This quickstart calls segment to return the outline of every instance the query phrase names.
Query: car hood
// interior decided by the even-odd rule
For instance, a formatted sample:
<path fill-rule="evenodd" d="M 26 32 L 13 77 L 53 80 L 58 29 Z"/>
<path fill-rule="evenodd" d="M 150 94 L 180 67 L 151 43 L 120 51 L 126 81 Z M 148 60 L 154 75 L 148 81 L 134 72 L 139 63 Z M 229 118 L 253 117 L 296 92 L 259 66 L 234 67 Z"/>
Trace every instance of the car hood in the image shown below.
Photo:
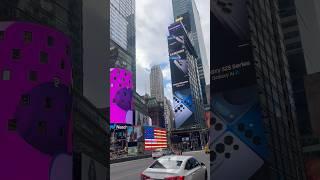
<path fill-rule="evenodd" d="M 163 179 L 163 178 L 172 176 L 176 175 L 180 175 L 180 169 L 159 169 L 153 168 L 149 168 L 147 169 L 142 173 L 145 174 L 147 176 L 151 177 L 149 178 Z"/>

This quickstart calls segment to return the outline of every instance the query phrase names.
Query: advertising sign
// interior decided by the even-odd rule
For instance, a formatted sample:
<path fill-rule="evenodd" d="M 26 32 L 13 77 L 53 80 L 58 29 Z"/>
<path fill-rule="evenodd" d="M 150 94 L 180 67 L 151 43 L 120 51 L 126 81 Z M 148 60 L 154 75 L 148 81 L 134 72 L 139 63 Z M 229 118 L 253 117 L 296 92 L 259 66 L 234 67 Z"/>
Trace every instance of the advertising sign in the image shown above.
<path fill-rule="evenodd" d="M 219 180 L 230 179 L 230 180 L 243 179 L 254 179 L 262 169 L 264 164 L 268 157 L 267 141 L 264 133 L 265 131 L 262 122 L 262 115 L 258 98 L 258 91 L 256 83 L 251 45 L 249 39 L 249 26 L 247 9 L 245 1 L 233 1 L 232 6 L 226 3 L 224 7 L 219 0 L 213 0 L 213 10 L 211 16 L 214 28 L 210 30 L 214 34 L 212 50 L 213 58 L 211 70 L 211 108 L 212 112 L 210 132 L 210 149 L 213 153 L 211 155 L 211 178 Z M 250 166 L 243 166 L 243 164 L 250 164 Z"/>
<path fill-rule="evenodd" d="M 144 147 L 145 145 L 145 150 L 152 150 L 160 148 L 166 148 L 167 146 L 167 134 L 166 129 L 162 128 L 157 128 L 149 126 L 144 126 L 144 136 L 145 140 Z"/>
<path fill-rule="evenodd" d="M 133 124 L 132 97 L 132 90 L 133 86 L 132 79 L 132 73 L 129 71 L 125 69 L 117 68 L 111 68 L 110 71 L 110 123 L 123 124 Z"/>
<path fill-rule="evenodd" d="M 30 180 L 68 180 L 72 179 L 72 126 L 72 97 L 70 90 L 72 83 L 72 72 L 70 51 L 71 41 L 66 35 L 51 28 L 39 24 L 20 22 L 0 22 L 0 71 L 5 70 L 5 74 L 0 81 L 0 87 L 1 91 L 0 96 L 0 170 L 0 180 L 13 180 L 17 179 Z M 49 36 L 52 41 L 48 43 Z"/>
<path fill-rule="evenodd" d="M 185 31 L 185 29 L 181 22 L 177 22 L 169 26 L 169 30 L 170 36 L 168 36 L 169 57 L 171 72 L 171 76 L 173 96 L 173 103 L 175 119 L 175 126 L 177 129 L 190 126 L 195 122 L 194 115 L 194 105 L 192 99 L 192 95 L 190 86 L 188 61 L 187 59 L 187 55 L 185 43 L 186 43 L 188 37 Z"/>

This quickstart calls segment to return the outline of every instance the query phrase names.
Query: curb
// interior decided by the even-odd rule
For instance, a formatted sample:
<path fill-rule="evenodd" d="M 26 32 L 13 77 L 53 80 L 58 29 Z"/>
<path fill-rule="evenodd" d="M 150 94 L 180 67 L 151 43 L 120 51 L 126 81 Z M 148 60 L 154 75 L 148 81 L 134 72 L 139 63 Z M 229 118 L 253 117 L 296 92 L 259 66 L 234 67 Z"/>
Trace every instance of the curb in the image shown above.
<path fill-rule="evenodd" d="M 123 162 L 128 161 L 140 159 L 149 158 L 152 156 L 150 155 L 144 155 L 140 156 L 136 156 L 123 158 L 112 160 L 111 159 L 110 164 Z"/>

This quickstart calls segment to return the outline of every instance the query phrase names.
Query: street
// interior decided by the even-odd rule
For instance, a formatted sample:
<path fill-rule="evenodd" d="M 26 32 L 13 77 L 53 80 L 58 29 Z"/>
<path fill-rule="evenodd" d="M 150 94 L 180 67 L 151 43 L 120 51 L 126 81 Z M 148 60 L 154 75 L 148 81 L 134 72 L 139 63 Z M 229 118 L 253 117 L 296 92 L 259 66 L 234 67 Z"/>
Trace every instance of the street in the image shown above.
<path fill-rule="evenodd" d="M 146 159 L 142 159 L 112 164 L 110 166 L 110 171 L 111 175 L 110 176 L 111 180 L 129 180 L 127 179 L 134 180 L 139 180 L 141 172 L 145 170 L 154 160 L 151 158 L 144 158 Z M 192 152 L 184 152 L 183 155 L 190 155 L 195 157 L 198 161 L 203 162 L 206 164 L 207 169 L 211 168 L 210 167 L 210 156 L 209 154 L 205 154 L 204 151 L 194 151 Z M 208 173 L 210 172 L 208 169 Z"/>

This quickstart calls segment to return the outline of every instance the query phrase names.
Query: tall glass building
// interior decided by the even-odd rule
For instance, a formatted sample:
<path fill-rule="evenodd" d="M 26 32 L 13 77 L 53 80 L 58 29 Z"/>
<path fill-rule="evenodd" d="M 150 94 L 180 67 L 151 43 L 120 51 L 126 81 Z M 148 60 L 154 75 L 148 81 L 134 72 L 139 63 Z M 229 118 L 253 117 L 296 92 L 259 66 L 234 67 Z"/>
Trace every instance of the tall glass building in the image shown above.
<path fill-rule="evenodd" d="M 46 0 L 40 0 L 36 1 L 28 0 L 18 0 L 14 1 L 8 0 L 2 0 L 0 3 L 0 21 L 20 21 L 31 22 L 49 26 L 61 31 L 71 38 L 72 41 L 71 46 L 72 51 L 73 77 L 73 88 L 82 94 L 83 88 L 82 50 L 82 1 L 76 0 L 59 1 L 57 0 L 50 1 Z"/>
<path fill-rule="evenodd" d="M 131 71 L 135 74 L 135 67 L 136 69 L 135 60 L 135 4 L 135 0 L 111 0 L 110 7 L 110 35 L 111 41 L 110 45 L 111 53 L 111 62 L 110 67 L 124 68 Z M 135 80 L 135 75 L 134 78 Z M 135 87 L 135 82 L 134 85 Z"/>
<path fill-rule="evenodd" d="M 209 67 L 204 42 L 201 25 L 200 20 L 199 12 L 198 11 L 194 0 L 172 0 L 173 10 L 173 14 L 175 19 L 182 19 L 183 24 L 184 24 L 187 31 L 190 39 L 194 47 L 198 57 L 198 59 L 197 63 L 200 80 L 202 94 L 201 98 L 202 97 L 204 104 L 207 104 L 206 92 L 205 91 L 206 82 L 209 83 Z"/>

